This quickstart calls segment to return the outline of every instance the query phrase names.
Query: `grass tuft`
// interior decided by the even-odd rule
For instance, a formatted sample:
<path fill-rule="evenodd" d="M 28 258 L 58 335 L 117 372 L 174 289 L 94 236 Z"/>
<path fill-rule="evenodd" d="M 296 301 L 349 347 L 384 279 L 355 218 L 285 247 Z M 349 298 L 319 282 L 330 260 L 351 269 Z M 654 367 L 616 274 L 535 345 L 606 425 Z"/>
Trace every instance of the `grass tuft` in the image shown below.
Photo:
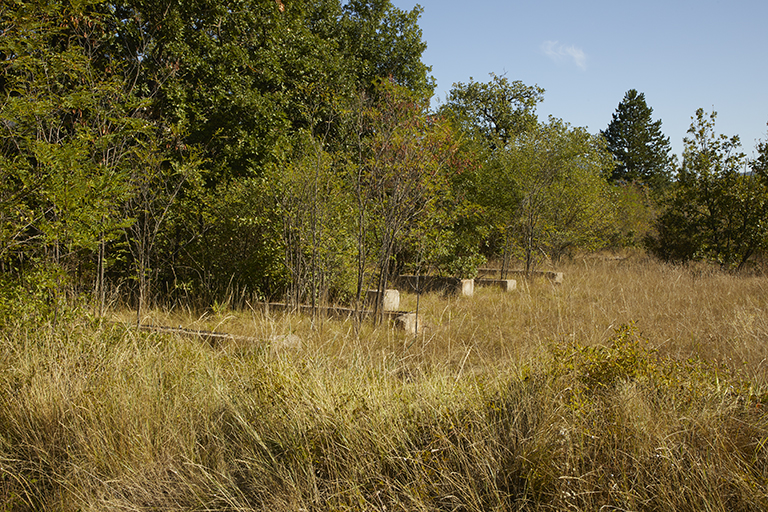
<path fill-rule="evenodd" d="M 0 354 L 0 511 L 304 510 L 453 511 L 522 510 L 765 510 L 768 506 L 768 390 L 764 363 L 767 337 L 765 278 L 697 273 L 644 260 L 580 260 L 565 268 L 566 282 L 558 287 L 542 280 L 522 283 L 514 294 L 479 288 L 474 298 L 427 296 L 420 300 L 428 328 L 416 337 L 382 327 L 366 326 L 358 337 L 349 322 L 246 311 L 220 311 L 200 318 L 179 311 L 153 311 L 146 319 L 152 323 L 223 331 L 258 339 L 258 344 L 236 339 L 210 344 L 193 337 L 137 331 L 130 326 L 131 312 L 115 312 L 116 323 L 98 322 L 75 315 L 57 325 L 20 326 L 3 330 Z"/>

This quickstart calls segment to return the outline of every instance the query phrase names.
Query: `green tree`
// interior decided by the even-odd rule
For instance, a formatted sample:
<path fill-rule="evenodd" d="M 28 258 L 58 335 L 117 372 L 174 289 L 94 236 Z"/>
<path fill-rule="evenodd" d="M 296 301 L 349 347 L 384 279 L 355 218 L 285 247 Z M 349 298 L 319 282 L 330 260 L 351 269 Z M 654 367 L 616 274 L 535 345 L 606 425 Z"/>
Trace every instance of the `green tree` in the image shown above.
<path fill-rule="evenodd" d="M 136 87 L 152 101 L 149 112 L 157 122 L 185 131 L 184 146 L 201 146 L 206 190 L 180 190 L 176 214 L 168 216 L 167 243 L 159 239 L 157 247 L 167 247 L 172 255 L 156 277 L 176 290 L 174 283 L 206 293 L 233 285 L 275 296 L 281 283 L 286 283 L 280 245 L 282 219 L 276 214 L 276 204 L 288 206 L 276 191 L 298 192 L 298 176 L 308 177 L 314 167 L 304 140 L 322 140 L 323 160 L 338 161 L 348 149 L 338 122 L 340 111 L 346 110 L 360 89 L 370 92 L 376 77 L 391 77 L 395 82 L 414 90 L 431 90 L 421 55 L 425 47 L 417 23 L 420 9 L 407 12 L 394 8 L 389 0 L 342 2 L 338 0 L 299 0 L 288 2 L 256 0 L 212 2 L 205 0 L 186 0 L 170 4 L 138 0 L 116 1 L 120 45 L 116 50 L 134 73 Z M 308 197 L 303 192 L 292 196 L 295 202 Z M 245 190 L 256 187 L 263 197 Z M 285 180 L 277 179 L 287 169 Z"/>
<path fill-rule="evenodd" d="M 678 174 L 674 193 L 656 224 L 656 233 L 648 240 L 650 249 L 663 259 L 681 261 L 704 259 L 716 262 L 724 268 L 741 269 L 754 253 L 764 247 L 766 240 L 765 218 L 768 213 L 768 191 L 762 155 L 752 162 L 752 173 L 746 172 L 747 159 L 741 151 L 738 136 L 729 137 L 715 132 L 716 111 L 707 116 L 703 109 L 698 109 L 684 141 L 683 163 Z M 761 153 L 765 151 L 764 144 L 759 147 Z"/>
<path fill-rule="evenodd" d="M 653 193 L 649 188 L 637 183 L 626 183 L 624 184 L 612 184 L 611 188 L 612 202 L 616 212 L 620 212 L 614 219 L 614 223 L 612 227 L 609 244 L 610 248 L 641 247 L 648 236 L 653 230 L 654 223 L 662 208 L 658 199 L 653 197 Z"/>
<path fill-rule="evenodd" d="M 387 79 L 423 97 L 430 97 L 434 89 L 434 82 L 428 75 L 431 68 L 422 62 L 422 55 L 428 45 L 422 40 L 422 32 L 418 25 L 418 20 L 423 10 L 418 4 L 411 11 L 404 11 L 393 6 L 390 0 L 348 0 L 344 5 L 340 25 L 344 36 L 341 42 L 345 60 L 355 72 L 356 84 L 370 92 L 378 79 Z"/>
<path fill-rule="evenodd" d="M 124 58 L 136 72 L 136 83 L 155 99 L 154 114 L 187 128 L 187 143 L 204 147 L 209 185 L 240 177 L 254 177 L 284 164 L 291 155 L 291 134 L 308 129 L 317 135 L 326 131 L 326 121 L 333 116 L 338 98 L 351 98 L 360 88 L 370 91 L 375 78 L 389 78 L 413 90 L 431 92 L 427 67 L 420 61 L 425 46 L 417 23 L 420 9 L 404 12 L 392 6 L 390 0 L 359 0 L 343 3 L 338 0 L 297 0 L 286 3 L 260 0 L 227 0 L 220 2 L 185 0 L 169 4 L 142 0 L 118 0 L 116 12 L 123 25 L 118 27 Z"/>
<path fill-rule="evenodd" d="M 762 175 L 768 173 L 768 141 L 760 141 L 757 146 L 757 157 L 752 160 L 751 165 L 753 172 L 757 174 Z"/>
<path fill-rule="evenodd" d="M 449 180 L 452 158 L 456 150 L 456 144 L 451 127 L 445 120 L 428 115 L 426 99 L 388 80 L 383 80 L 377 87 L 373 98 L 362 102 L 359 120 L 360 143 L 359 156 L 351 176 L 352 188 L 357 206 L 358 268 L 358 282 L 356 300 L 358 305 L 368 284 L 379 290 L 386 289 L 396 249 L 419 232 L 422 245 L 430 242 L 426 226 L 433 225 L 444 212 L 445 199 L 449 189 Z M 374 270 L 366 279 L 363 274 L 370 269 Z M 376 308 L 379 312 L 381 304 L 377 303 Z"/>
<path fill-rule="evenodd" d="M 167 253 L 162 258 L 158 253 L 157 247 L 164 233 L 165 225 L 185 184 L 198 178 L 199 163 L 194 155 L 186 155 L 178 159 L 173 159 L 162 149 L 161 144 L 168 143 L 171 139 L 158 137 L 143 141 L 136 151 L 136 166 L 130 176 L 131 194 L 124 203 L 125 217 L 133 220 L 125 229 L 125 239 L 134 267 L 137 285 L 136 302 L 137 325 L 140 325 L 142 309 L 146 305 L 153 280 L 160 270 L 161 266 L 157 260 L 167 259 Z"/>
<path fill-rule="evenodd" d="M 521 134 L 504 154 L 499 163 L 484 180 L 489 194 L 499 202 L 493 206 L 500 210 L 497 218 L 505 219 L 503 229 L 509 243 L 513 243 L 521 253 L 526 271 L 530 271 L 542 255 L 556 261 L 564 254 L 574 249 L 596 249 L 605 243 L 613 217 L 610 192 L 607 181 L 614 164 L 601 137 L 592 135 L 582 128 L 575 128 L 558 119 L 550 117 L 549 122 Z M 500 195 L 514 198 L 512 204 L 499 200 Z"/>
<path fill-rule="evenodd" d="M 491 73 L 491 81 L 487 83 L 474 82 L 471 78 L 468 84 L 460 83 L 454 84 L 448 95 L 446 102 L 440 109 L 440 113 L 451 119 L 462 132 L 491 148 L 502 147 L 510 142 L 519 134 L 536 125 L 535 106 L 542 101 L 544 90 L 537 86 L 528 86 L 519 81 L 510 82 L 506 77 Z"/>
<path fill-rule="evenodd" d="M 536 86 L 528 86 L 519 81 L 510 81 L 507 77 L 491 74 L 491 80 L 486 83 L 476 82 L 472 79 L 467 83 L 454 84 L 444 105 L 440 106 L 439 113 L 448 119 L 462 135 L 461 153 L 465 155 L 465 160 L 476 163 L 454 177 L 452 181 L 452 191 L 455 196 L 464 198 L 471 221 L 462 223 L 460 230 L 484 241 L 477 246 L 483 246 L 487 255 L 496 255 L 499 243 L 494 242 L 500 239 L 505 269 L 510 258 L 512 218 L 520 200 L 519 192 L 511 174 L 506 172 L 505 152 L 513 146 L 520 135 L 537 127 L 536 105 L 543 100 L 544 90 Z"/>
<path fill-rule="evenodd" d="M 302 114 L 302 103 L 317 92 L 315 84 L 338 89 L 340 56 L 333 54 L 331 43 L 315 36 L 305 22 L 305 2 L 294 2 L 281 12 L 276 3 L 255 0 L 214 2 L 203 0 L 186 0 L 169 4 L 140 0 L 123 0 L 119 5 L 119 16 L 124 22 L 120 30 L 128 54 L 124 57 L 137 71 L 136 79 L 142 89 L 154 99 L 154 114 L 169 123 L 185 126 L 187 133 L 185 143 L 204 147 L 210 185 L 233 178 L 255 176 L 268 166 L 282 164 L 289 152 L 289 135 L 292 129 L 306 126 L 308 121 Z"/>
<path fill-rule="evenodd" d="M 353 294 L 354 270 L 353 254 L 354 240 L 352 228 L 352 197 L 345 185 L 344 177 L 330 153 L 324 150 L 324 140 L 307 134 L 298 134 L 303 140 L 296 142 L 293 162 L 269 178 L 274 188 L 271 195 L 275 204 L 275 212 L 281 220 L 285 267 L 288 272 L 289 284 L 287 297 L 294 305 L 309 304 L 314 307 L 325 301 L 333 299 L 347 299 Z"/>
<path fill-rule="evenodd" d="M 121 216 L 120 204 L 130 194 L 129 173 L 134 161 L 135 140 L 152 136 L 151 125 L 142 117 L 146 103 L 134 95 L 121 62 L 111 62 L 103 56 L 115 37 L 110 28 L 113 20 L 98 1 L 76 3 L 28 1 L 16 0 L 5 5 L 0 12 L 0 56 L 3 60 L 0 100 L 0 164 L 4 174 L 0 187 L 0 260 L 44 259 L 70 270 L 90 275 L 88 259 L 99 245 L 96 288 L 102 288 L 105 242 L 115 238 L 131 220 Z"/>
<path fill-rule="evenodd" d="M 617 160 L 617 165 L 612 174 L 612 180 L 616 182 L 634 182 L 646 185 L 657 191 L 667 187 L 670 181 L 672 163 L 669 138 L 664 136 L 661 130 L 661 120 L 652 121 L 653 109 L 647 105 L 644 93 L 638 93 L 634 88 L 627 92 L 617 108 L 607 129 L 601 132 L 607 142 L 607 147 Z"/>

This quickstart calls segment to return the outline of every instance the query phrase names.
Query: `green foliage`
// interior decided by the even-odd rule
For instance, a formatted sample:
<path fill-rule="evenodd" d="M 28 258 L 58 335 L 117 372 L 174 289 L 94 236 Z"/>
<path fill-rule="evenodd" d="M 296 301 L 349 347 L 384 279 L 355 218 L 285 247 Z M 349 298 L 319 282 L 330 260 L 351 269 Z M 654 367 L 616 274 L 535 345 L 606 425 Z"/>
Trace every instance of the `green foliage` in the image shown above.
<path fill-rule="evenodd" d="M 659 207 L 653 193 L 650 188 L 636 183 L 614 184 L 610 191 L 615 214 L 610 229 L 609 242 L 610 246 L 615 248 L 630 247 L 642 247 L 646 239 L 653 229 L 655 220 L 658 214 Z"/>
<path fill-rule="evenodd" d="M 567 396 L 569 407 L 577 414 L 595 415 L 614 408 L 612 403 L 620 392 L 630 386 L 651 392 L 656 406 L 662 408 L 675 408 L 684 413 L 707 407 L 716 406 L 726 398 L 735 399 L 741 402 L 761 405 L 763 398 L 754 394 L 754 389 L 739 372 L 720 364 L 694 357 L 683 360 L 660 356 L 634 324 L 619 327 L 606 345 L 585 346 L 575 342 L 550 346 L 551 358 L 547 366 L 548 377 L 564 386 L 570 386 Z"/>
<path fill-rule="evenodd" d="M 3 36 L 0 40 L 0 55 L 4 56 L 0 110 L 0 165 L 5 173 L 0 186 L 0 261 L 52 252 L 55 261 L 75 265 L 78 249 L 94 250 L 99 240 L 114 238 L 130 220 L 119 216 L 119 205 L 129 193 L 127 176 L 134 139 L 147 134 L 147 126 L 139 114 L 143 103 L 131 94 L 119 62 L 106 64 L 94 56 L 110 45 L 109 16 L 97 12 L 98 2 L 85 2 L 72 6 L 56 2 L 16 2 L 2 11 Z"/>
<path fill-rule="evenodd" d="M 527 269 L 531 269 L 542 256 L 556 260 L 575 248 L 593 249 L 604 245 L 613 215 L 606 178 L 614 165 L 601 138 L 590 136 L 585 130 L 572 127 L 552 117 L 547 124 L 536 122 L 535 107 L 542 99 L 543 89 L 492 75 L 492 82 L 486 83 L 456 84 L 449 95 L 447 102 L 440 110 L 467 138 L 463 148 L 482 164 L 455 182 L 455 188 L 481 208 L 484 227 L 475 232 L 485 231 L 484 238 L 489 247 L 493 245 L 493 237 L 502 241 L 505 266 L 512 252 L 524 260 Z"/>
<path fill-rule="evenodd" d="M 390 77 L 406 87 L 426 93 L 432 91 L 426 76 L 428 69 L 420 60 L 425 47 L 417 24 L 420 9 L 406 13 L 392 6 L 389 0 L 351 2 L 298 0 L 286 3 L 253 0 L 212 3 L 206 0 L 187 0 L 169 5 L 141 0 L 123 0 L 116 5 L 122 25 L 118 28 L 127 50 L 126 60 L 135 67 L 137 84 L 155 99 L 155 115 L 190 128 L 185 143 L 201 145 L 206 151 L 204 156 L 211 186 L 236 177 L 255 177 L 290 158 L 291 135 L 299 130 L 324 131 L 323 125 L 334 116 L 334 104 L 338 98 L 350 98 L 360 89 L 370 90 L 375 79 Z"/>
<path fill-rule="evenodd" d="M 661 131 L 661 120 L 651 121 L 653 109 L 647 106 L 644 94 L 632 89 L 627 92 L 617 108 L 607 129 L 601 133 L 606 140 L 608 149 L 617 160 L 617 165 L 612 174 L 612 180 L 618 182 L 634 182 L 648 186 L 658 193 L 669 185 L 672 163 L 670 141 Z"/>
<path fill-rule="evenodd" d="M 162 258 L 156 261 L 156 282 L 168 299 L 205 308 L 215 301 L 229 304 L 234 307 L 244 305 L 243 300 L 278 297 L 286 287 L 287 278 L 283 264 L 284 250 L 280 234 L 281 221 L 270 202 L 274 189 L 265 178 L 240 178 L 213 189 L 202 186 L 190 186 L 176 200 L 157 241 L 156 254 Z"/>
<path fill-rule="evenodd" d="M 753 254 L 765 247 L 768 233 L 764 220 L 768 214 L 768 183 L 759 158 L 753 164 L 753 173 L 746 173 L 746 157 L 740 150 L 739 136 L 730 137 L 715 134 L 715 111 L 707 117 L 702 109 L 698 109 L 685 141 L 683 164 L 679 172 L 674 192 L 667 202 L 666 209 L 658 219 L 656 234 L 648 238 L 648 245 L 653 252 L 665 260 L 684 261 L 704 259 L 716 262 L 725 269 L 741 269 Z"/>
<path fill-rule="evenodd" d="M 463 251 L 467 256 L 469 262 L 481 262 L 480 252 L 485 252 L 489 256 L 495 256 L 491 239 L 497 236 L 503 239 L 505 259 L 508 254 L 511 220 L 518 207 L 521 197 L 513 176 L 505 167 L 503 155 L 507 148 L 517 137 L 537 124 L 535 110 L 537 104 L 543 100 L 543 89 L 536 86 L 527 86 L 519 81 L 510 82 L 508 78 L 491 74 L 491 80 L 487 83 L 474 82 L 454 84 L 444 105 L 440 107 L 439 114 L 449 120 L 462 136 L 459 147 L 459 153 L 465 162 L 451 182 L 453 194 L 463 200 L 471 222 L 461 222 L 457 231 L 457 238 L 472 237 L 476 242 L 473 251 Z M 473 270 L 470 264 L 466 271 Z"/>
<path fill-rule="evenodd" d="M 201 0 L 187 0 L 168 5 L 142 0 L 92 0 L 74 3 L 13 0 L 0 12 L 0 56 L 4 65 L 0 74 L 0 161 L 4 179 L 0 186 L 0 263 L 3 271 L 19 268 L 19 262 L 52 260 L 79 275 L 78 289 L 91 278 L 103 304 L 105 281 L 135 279 L 139 305 L 161 284 L 167 293 L 218 295 L 233 287 L 271 295 L 286 285 L 285 268 L 277 262 L 286 247 L 277 240 L 280 213 L 273 200 L 290 188 L 277 169 L 312 169 L 295 142 L 305 135 L 324 140 L 323 174 L 333 186 L 316 188 L 315 204 L 325 206 L 324 254 L 349 254 L 348 241 L 329 225 L 346 226 L 342 172 L 330 165 L 351 160 L 339 117 L 359 90 L 373 91 L 375 80 L 386 77 L 425 96 L 433 90 L 420 56 L 425 48 L 417 23 L 421 10 L 401 11 L 387 0 L 343 2 L 337 0 L 281 2 L 255 1 L 213 3 Z M 328 258 L 325 267 L 340 272 L 350 266 Z M 323 277 L 325 284 L 348 294 L 348 285 L 335 284 Z M 339 203 L 318 201 L 319 193 L 341 199 Z M 255 198 L 258 189 L 267 199 Z"/>
<path fill-rule="evenodd" d="M 532 268 L 542 252 L 555 260 L 575 248 L 596 249 L 605 243 L 613 217 L 610 192 L 606 178 L 613 166 L 611 155 L 607 151 L 601 138 L 588 134 L 583 128 L 574 128 L 558 119 L 550 118 L 549 122 L 518 136 L 481 175 L 483 196 L 489 199 L 488 209 L 493 211 L 502 231 L 520 250 L 528 270 Z"/>
<path fill-rule="evenodd" d="M 289 9 L 281 14 L 274 2 L 212 2 L 190 0 L 168 6 L 150 2 L 124 2 L 125 18 L 134 41 L 129 58 L 139 63 L 137 78 L 150 93 L 157 95 L 157 115 L 190 128 L 185 143 L 198 144 L 206 148 L 205 158 L 212 184 L 234 177 L 253 176 L 266 166 L 284 161 L 287 135 L 293 124 L 307 123 L 301 116 L 301 95 L 313 93 L 308 88 L 311 83 L 334 83 L 327 75 L 329 67 L 339 62 L 329 55 L 328 44 L 313 35 L 303 23 L 300 10 Z"/>
<path fill-rule="evenodd" d="M 163 135 L 141 141 L 135 152 L 136 167 L 130 175 L 131 194 L 123 204 L 124 216 L 136 220 L 124 229 L 124 238 L 131 260 L 137 285 L 137 317 L 150 292 L 152 281 L 173 256 L 173 242 L 168 243 L 165 239 L 169 232 L 165 228 L 171 217 L 177 213 L 176 206 L 178 198 L 184 193 L 190 193 L 201 186 L 200 159 L 195 148 L 181 148 L 170 154 L 162 149 L 164 144 L 177 145 L 181 136 L 173 127 L 166 127 Z"/>
<path fill-rule="evenodd" d="M 624 325 L 617 329 L 607 345 L 582 346 L 577 343 L 551 346 L 552 366 L 549 371 L 552 377 L 557 378 L 567 377 L 576 381 L 588 392 L 592 393 L 607 390 L 615 390 L 616 386 L 625 381 L 642 379 L 655 375 L 659 362 L 655 351 L 649 348 L 648 340 L 644 339 L 634 325 Z"/>
<path fill-rule="evenodd" d="M 544 90 L 492 74 L 489 83 L 457 83 L 437 113 L 427 110 L 434 84 L 421 57 L 426 47 L 418 23 L 421 7 L 401 11 L 388 0 L 184 0 L 168 3 L 139 0 L 90 0 L 78 1 L 8 0 L 0 12 L 0 279 L 7 294 L 6 312 L 20 306 L 19 283 L 48 287 L 48 305 L 33 293 L 28 302 L 45 314 L 57 314 L 64 295 L 91 290 L 102 312 L 110 284 L 140 307 L 160 297 L 200 303 L 230 304 L 233 298 L 290 296 L 297 302 L 360 300 L 365 289 L 385 286 L 391 272 L 412 271 L 472 277 L 486 256 L 523 257 L 529 269 L 544 257 L 554 261 L 574 250 L 636 243 L 654 212 L 646 191 L 663 186 L 668 168 L 668 143 L 641 94 L 629 90 L 602 139 L 554 118 L 538 124 L 535 112 Z M 699 111 L 677 184 L 649 246 L 667 259 L 712 259 L 728 268 L 739 267 L 765 247 L 768 211 L 765 143 L 749 174 L 739 170 L 747 161 L 735 152 L 738 142 L 713 136 L 714 115 L 708 122 Z M 609 149 L 621 163 L 612 178 L 636 184 L 612 189 L 606 183 L 613 170 Z"/>
<path fill-rule="evenodd" d="M 304 133 L 295 138 L 293 163 L 269 176 L 269 186 L 275 214 L 281 221 L 281 237 L 284 250 L 284 264 L 289 277 L 289 298 L 296 304 L 317 304 L 327 300 L 347 302 L 354 292 L 354 236 L 352 230 L 352 198 L 346 185 L 345 177 L 338 169 L 344 167 L 338 162 L 334 162 L 333 156 L 323 149 L 323 140 Z"/>
<path fill-rule="evenodd" d="M 340 24 L 344 37 L 342 44 L 344 59 L 357 78 L 357 84 L 370 92 L 377 80 L 388 79 L 422 97 L 431 97 L 435 83 L 427 76 L 431 68 L 421 61 L 422 54 L 426 49 L 426 44 L 422 39 L 422 32 L 418 25 L 418 20 L 423 10 L 418 4 L 410 11 L 404 11 L 393 6 L 390 0 L 352 0 L 343 3 L 343 15 Z"/>
<path fill-rule="evenodd" d="M 454 84 L 444 104 L 440 109 L 440 113 L 451 119 L 460 130 L 487 147 L 501 147 L 513 141 L 517 135 L 524 132 L 536 124 L 535 108 L 543 99 L 544 89 L 537 86 L 527 86 L 519 81 L 510 82 L 506 77 L 493 74 L 489 83 L 474 82 L 471 78 L 468 84 L 460 83 Z"/>
<path fill-rule="evenodd" d="M 65 277 L 61 269 L 45 268 L 39 266 L 24 272 L 18 276 L 7 274 L 0 276 L 0 329 L 9 329 L 34 325 L 43 326 L 51 320 L 58 306 L 55 291 Z"/>
<path fill-rule="evenodd" d="M 758 156 L 750 162 L 753 174 L 764 180 L 768 174 L 768 142 L 764 141 L 760 141 L 757 146 Z"/>
<path fill-rule="evenodd" d="M 416 257 L 417 265 L 437 259 L 443 241 L 439 227 L 450 228 L 458 218 L 450 208 L 456 204 L 450 194 L 450 176 L 457 146 L 453 131 L 444 119 L 428 115 L 424 99 L 389 80 L 379 82 L 373 100 L 362 106 L 361 115 L 363 122 L 360 132 L 366 136 L 361 141 L 360 156 L 350 180 L 357 208 L 358 258 L 358 301 L 362 292 L 364 267 L 369 257 L 374 264 L 375 272 L 374 289 L 385 289 L 391 269 L 391 261 L 397 249 L 406 247 Z"/>

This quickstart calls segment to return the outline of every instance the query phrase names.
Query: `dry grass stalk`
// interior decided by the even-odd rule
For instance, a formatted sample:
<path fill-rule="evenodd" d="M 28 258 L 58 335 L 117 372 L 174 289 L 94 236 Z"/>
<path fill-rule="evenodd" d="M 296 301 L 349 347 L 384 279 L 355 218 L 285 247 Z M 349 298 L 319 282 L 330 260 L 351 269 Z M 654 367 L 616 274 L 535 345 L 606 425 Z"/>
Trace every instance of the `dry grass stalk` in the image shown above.
<path fill-rule="evenodd" d="M 517 294 L 478 289 L 473 298 L 425 296 L 420 303 L 428 327 L 416 338 L 385 328 L 368 327 L 357 337 L 350 322 L 221 310 L 200 316 L 176 311 L 152 311 L 148 322 L 227 332 L 263 340 L 255 344 L 235 339 L 212 345 L 190 337 L 138 332 L 129 327 L 83 320 L 3 333 L 0 355 L 0 501 L 7 510 L 329 510 L 761 510 L 768 507 L 768 428 L 765 354 L 768 335 L 766 280 L 669 267 L 642 258 L 619 261 L 584 260 L 567 265 L 564 285 L 554 286 L 544 280 L 520 284 Z"/>

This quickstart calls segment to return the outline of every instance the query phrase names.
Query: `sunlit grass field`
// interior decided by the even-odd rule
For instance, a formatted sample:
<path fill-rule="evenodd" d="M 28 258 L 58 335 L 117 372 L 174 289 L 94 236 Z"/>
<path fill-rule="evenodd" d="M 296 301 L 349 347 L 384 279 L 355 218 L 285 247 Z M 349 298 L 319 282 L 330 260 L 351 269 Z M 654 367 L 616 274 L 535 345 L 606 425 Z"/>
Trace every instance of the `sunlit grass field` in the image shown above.
<path fill-rule="evenodd" d="M 427 295 L 419 298 L 420 332 L 414 336 L 385 325 L 363 324 L 358 330 L 352 321 L 264 311 L 254 304 L 235 311 L 221 304 L 202 313 L 178 307 L 148 311 L 141 323 L 237 334 L 231 340 L 136 331 L 134 311 L 116 308 L 101 320 L 82 312 L 58 323 L 5 329 L 0 346 L 0 510 L 102 511 L 229 510 L 311 511 L 702 510 L 768 510 L 768 278 L 758 275 L 730 275 L 708 267 L 672 267 L 636 254 L 618 258 L 590 257 L 563 264 L 564 284 L 519 280 L 515 293 L 477 287 L 474 297 Z M 400 309 L 416 310 L 416 296 L 403 295 Z"/>

